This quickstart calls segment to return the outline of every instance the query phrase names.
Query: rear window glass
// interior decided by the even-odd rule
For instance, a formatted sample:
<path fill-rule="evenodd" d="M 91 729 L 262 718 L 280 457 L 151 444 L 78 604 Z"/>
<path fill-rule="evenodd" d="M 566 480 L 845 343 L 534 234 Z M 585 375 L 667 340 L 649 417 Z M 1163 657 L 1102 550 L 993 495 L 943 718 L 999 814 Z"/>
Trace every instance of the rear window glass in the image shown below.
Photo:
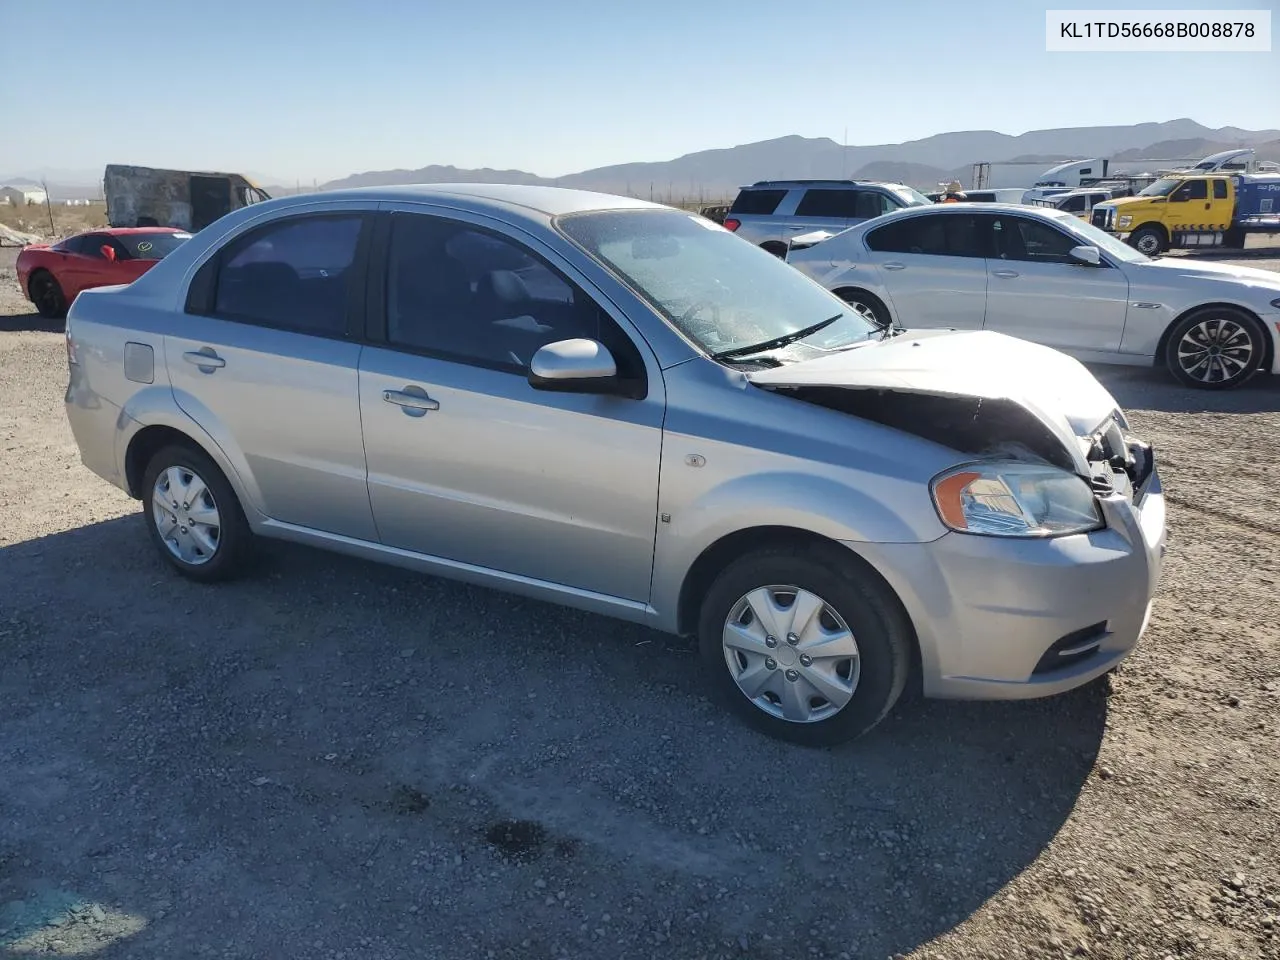
<path fill-rule="evenodd" d="M 744 190 L 740 192 L 730 210 L 730 214 L 765 215 L 771 215 L 785 196 L 788 191 L 780 190 Z"/>
<path fill-rule="evenodd" d="M 171 253 L 187 240 L 191 238 L 191 234 L 183 232 L 159 232 L 155 233 L 127 234 L 116 234 L 115 239 L 127 252 L 131 258 L 160 260 Z"/>
<path fill-rule="evenodd" d="M 809 189 L 798 205 L 796 215 L 800 217 L 827 217 L 848 219 L 858 216 L 857 205 L 858 191 L 838 189 Z"/>

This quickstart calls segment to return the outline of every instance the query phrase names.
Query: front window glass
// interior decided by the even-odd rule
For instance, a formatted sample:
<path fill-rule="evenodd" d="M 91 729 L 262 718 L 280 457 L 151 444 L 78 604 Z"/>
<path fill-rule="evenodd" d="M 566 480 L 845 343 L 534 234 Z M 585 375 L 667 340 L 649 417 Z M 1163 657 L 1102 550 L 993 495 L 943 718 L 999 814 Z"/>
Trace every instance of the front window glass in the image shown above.
<path fill-rule="evenodd" d="M 881 334 L 880 328 L 848 309 L 844 302 L 780 259 L 703 218 L 677 211 L 646 209 L 581 213 L 558 218 L 557 227 L 575 244 L 625 282 L 673 326 L 712 355 L 729 352 L 748 357 L 747 349 L 823 325 L 798 341 L 804 346 L 826 350 L 843 348 Z"/>

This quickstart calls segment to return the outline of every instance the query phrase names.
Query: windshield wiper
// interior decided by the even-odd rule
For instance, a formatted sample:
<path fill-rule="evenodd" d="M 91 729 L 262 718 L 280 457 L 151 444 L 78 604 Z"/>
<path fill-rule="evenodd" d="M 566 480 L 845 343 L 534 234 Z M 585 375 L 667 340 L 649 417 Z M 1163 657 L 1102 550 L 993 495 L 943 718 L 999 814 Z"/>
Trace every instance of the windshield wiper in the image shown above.
<path fill-rule="evenodd" d="M 746 356 L 779 348 L 805 338 L 823 329 L 842 317 L 844 313 L 839 313 L 834 316 L 815 324 L 797 331 L 752 345 L 725 350 L 711 355 L 712 359 L 719 360 Z"/>

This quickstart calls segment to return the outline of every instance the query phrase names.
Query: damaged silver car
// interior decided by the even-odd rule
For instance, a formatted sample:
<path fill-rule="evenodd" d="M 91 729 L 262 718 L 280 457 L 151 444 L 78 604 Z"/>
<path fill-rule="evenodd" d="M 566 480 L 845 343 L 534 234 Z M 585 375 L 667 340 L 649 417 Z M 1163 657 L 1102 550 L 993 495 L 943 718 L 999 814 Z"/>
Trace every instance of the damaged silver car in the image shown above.
<path fill-rule="evenodd" d="M 1112 397 L 1076 359 L 995 332 L 886 332 L 790 266 L 700 216 L 636 200 L 556 188 L 467 184 L 373 188 L 273 200 L 229 213 L 129 286 L 86 291 L 73 305 L 66 329 L 70 374 L 65 406 L 85 465 L 139 500 L 158 554 L 183 575 L 208 582 L 248 571 L 256 537 L 285 539 L 535 597 L 695 637 L 713 690 L 765 733 L 808 744 L 831 744 L 861 735 L 885 716 L 910 681 L 935 698 L 1030 698 L 1063 692 L 1108 672 L 1129 654 L 1145 629 L 1164 551 L 1165 506 L 1151 448 L 1134 434 Z"/>

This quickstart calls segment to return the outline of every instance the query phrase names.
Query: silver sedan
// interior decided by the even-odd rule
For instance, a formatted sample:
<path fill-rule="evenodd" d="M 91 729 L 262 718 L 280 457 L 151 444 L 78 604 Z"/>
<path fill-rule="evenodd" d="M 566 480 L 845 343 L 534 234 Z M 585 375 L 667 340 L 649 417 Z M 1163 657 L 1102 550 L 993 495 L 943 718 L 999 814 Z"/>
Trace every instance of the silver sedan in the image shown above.
<path fill-rule="evenodd" d="M 1123 660 L 1144 631 L 1164 549 L 1164 501 L 1150 448 L 1134 435 L 1111 397 L 1077 360 L 998 333 L 938 331 L 895 337 L 789 266 L 701 217 L 640 201 L 558 188 L 470 185 L 364 189 L 274 200 L 227 214 L 131 285 L 85 292 L 69 312 L 66 409 L 85 466 L 140 500 L 158 554 L 185 576 L 208 582 L 247 572 L 256 538 L 280 538 L 549 600 L 697 638 L 712 689 L 769 735 L 824 745 L 861 735 L 885 716 L 913 676 L 929 697 L 1022 698 L 1054 694 L 1090 681 Z"/>

